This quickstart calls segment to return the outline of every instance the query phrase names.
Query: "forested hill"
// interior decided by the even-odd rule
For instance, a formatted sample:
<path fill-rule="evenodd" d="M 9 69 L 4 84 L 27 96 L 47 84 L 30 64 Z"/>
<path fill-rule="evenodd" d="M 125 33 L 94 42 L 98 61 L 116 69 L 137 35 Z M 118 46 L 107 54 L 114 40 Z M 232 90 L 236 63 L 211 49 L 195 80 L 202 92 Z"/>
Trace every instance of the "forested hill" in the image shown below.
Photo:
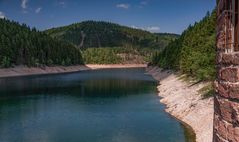
<path fill-rule="evenodd" d="M 95 47 L 125 47 L 129 46 L 140 47 L 160 47 L 164 48 L 170 41 L 175 39 L 178 37 L 177 36 L 173 34 L 172 36 L 169 34 L 161 35 L 155 34 L 142 30 L 119 25 L 117 24 L 106 22 L 86 21 L 84 22 L 78 23 L 67 26 L 56 28 L 50 29 L 46 31 L 46 33 L 53 37 L 55 37 L 59 39 L 65 40 L 74 44 L 78 47 L 82 48 Z"/>
<path fill-rule="evenodd" d="M 216 13 L 215 11 L 210 14 L 209 12 L 200 22 L 188 27 L 182 34 L 179 38 L 169 44 L 162 52 L 155 54 L 152 60 L 152 63 L 166 69 L 173 69 L 181 71 L 181 72 L 194 77 L 200 80 L 212 80 L 215 76 L 215 54 L 216 56 L 215 48 L 216 34 L 215 30 L 216 24 Z"/>
<path fill-rule="evenodd" d="M 81 64 L 82 62 L 81 52 L 76 48 L 72 45 L 59 40 L 54 39 L 43 32 L 38 32 L 35 28 L 31 29 L 26 24 L 20 25 L 19 23 L 11 21 L 4 19 L 0 19 L 0 28 L 1 26 L 0 33 L 0 67 L 9 67 L 15 65 L 26 65 L 30 66 L 51 65 L 66 65 Z"/>

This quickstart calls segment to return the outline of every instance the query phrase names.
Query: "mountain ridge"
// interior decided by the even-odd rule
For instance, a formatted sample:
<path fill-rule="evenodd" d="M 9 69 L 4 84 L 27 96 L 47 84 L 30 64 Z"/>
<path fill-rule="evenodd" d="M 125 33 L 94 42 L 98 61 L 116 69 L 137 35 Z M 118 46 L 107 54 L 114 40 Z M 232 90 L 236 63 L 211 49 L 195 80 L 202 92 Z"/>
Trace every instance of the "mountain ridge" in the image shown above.
<path fill-rule="evenodd" d="M 86 47 L 84 48 L 95 47 L 123 47 L 127 46 L 144 47 L 149 47 L 158 48 L 160 47 L 164 48 L 171 40 L 174 40 L 179 37 L 175 34 L 165 33 L 151 33 L 147 31 L 140 29 L 133 28 L 118 24 L 110 22 L 100 21 L 82 21 L 84 22 L 75 23 L 65 26 L 48 29 L 45 32 L 49 35 L 55 38 L 61 39 L 69 42 L 81 48 Z M 167 36 L 169 38 L 163 38 Z"/>

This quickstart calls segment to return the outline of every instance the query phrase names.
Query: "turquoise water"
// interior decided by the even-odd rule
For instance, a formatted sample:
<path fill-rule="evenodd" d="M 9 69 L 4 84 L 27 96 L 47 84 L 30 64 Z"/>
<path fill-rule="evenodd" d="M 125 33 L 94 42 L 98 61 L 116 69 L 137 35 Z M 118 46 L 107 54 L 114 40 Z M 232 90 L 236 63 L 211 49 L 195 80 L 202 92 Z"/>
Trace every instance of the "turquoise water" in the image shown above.
<path fill-rule="evenodd" d="M 157 95 L 156 83 L 151 76 L 145 74 L 144 68 L 138 68 L 134 69 L 109 69 L 93 71 L 87 71 L 74 73 L 54 75 L 48 75 L 0 79 L 0 142 L 185 142 L 184 130 L 181 124 L 176 120 L 164 112 L 164 106 L 159 103 L 159 99 Z"/>

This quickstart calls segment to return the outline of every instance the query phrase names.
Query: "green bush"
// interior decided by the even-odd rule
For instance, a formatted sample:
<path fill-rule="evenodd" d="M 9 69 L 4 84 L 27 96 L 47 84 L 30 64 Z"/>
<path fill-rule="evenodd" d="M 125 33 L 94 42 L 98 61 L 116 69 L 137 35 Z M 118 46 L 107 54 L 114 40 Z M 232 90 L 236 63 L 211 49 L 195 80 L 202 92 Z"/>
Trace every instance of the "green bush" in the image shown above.
<path fill-rule="evenodd" d="M 4 68 L 8 68 L 12 66 L 11 65 L 10 58 L 5 56 L 4 56 L 1 62 L 1 66 Z"/>
<path fill-rule="evenodd" d="M 89 48 L 85 50 L 84 50 L 82 54 L 83 56 L 83 60 L 86 62 L 84 63 L 91 64 L 114 64 L 121 63 L 121 58 L 118 56 L 116 51 L 112 48 Z"/>
<path fill-rule="evenodd" d="M 48 61 L 47 59 L 47 64 L 48 66 L 52 66 L 53 64 L 53 62 L 50 58 Z"/>
<path fill-rule="evenodd" d="M 187 75 L 195 78 L 201 80 L 213 80 L 215 77 L 215 58 L 216 54 L 215 50 L 216 40 L 216 34 L 215 30 L 216 24 L 216 14 L 215 10 L 212 14 L 208 13 L 199 23 L 195 23 L 193 26 L 189 26 L 182 34 L 179 39 L 177 39 L 169 44 L 163 51 L 159 53 L 155 53 L 151 61 L 152 64 L 157 65 L 163 68 L 168 69 L 172 69 L 177 70 Z"/>

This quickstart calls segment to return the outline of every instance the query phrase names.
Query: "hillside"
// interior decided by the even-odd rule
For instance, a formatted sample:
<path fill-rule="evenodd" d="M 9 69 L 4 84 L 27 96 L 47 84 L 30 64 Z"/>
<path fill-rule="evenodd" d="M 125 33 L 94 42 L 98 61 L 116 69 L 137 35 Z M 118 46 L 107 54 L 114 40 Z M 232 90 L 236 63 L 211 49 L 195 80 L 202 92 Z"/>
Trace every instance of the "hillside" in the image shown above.
<path fill-rule="evenodd" d="M 71 25 L 47 30 L 46 33 L 55 38 L 56 38 L 67 41 L 72 43 L 78 47 L 82 48 L 95 47 L 124 47 L 128 46 L 141 47 L 147 47 L 156 48 L 160 47 L 163 48 L 172 40 L 176 39 L 178 37 L 173 34 L 172 36 L 169 34 L 164 34 L 166 35 L 160 34 L 161 35 L 151 33 L 143 30 L 131 28 L 130 27 L 122 26 L 121 25 L 108 22 L 104 22 L 100 21 L 101 22 L 91 21 L 84 21 L 86 22 L 76 23 Z"/>
<path fill-rule="evenodd" d="M 38 32 L 35 28 L 31 29 L 27 25 L 23 24 L 21 26 L 18 22 L 11 21 L 4 19 L 0 19 L 0 28 L 1 26 L 0 35 L 1 35 L 0 40 L 0 67 L 10 67 L 16 65 L 41 66 L 39 65 L 67 65 L 82 64 L 82 59 L 81 52 L 71 44 L 58 40 L 54 39 L 43 32 Z"/>
<path fill-rule="evenodd" d="M 199 22 L 189 26 L 182 34 L 179 38 L 172 42 L 161 52 L 155 54 L 152 59 L 152 64 L 157 65 L 163 68 L 168 69 L 172 69 L 177 70 L 189 76 L 191 76 L 199 80 L 210 80 L 214 79 L 215 75 L 215 58 L 216 54 L 215 50 L 216 32 L 215 34 L 216 18 L 216 11 L 209 13 Z"/>
<path fill-rule="evenodd" d="M 150 56 L 154 50 L 145 48 L 141 49 L 140 50 L 135 48 L 129 47 L 128 48 L 122 47 L 118 47 L 116 48 L 87 48 L 87 49 L 82 51 L 83 58 L 85 63 L 88 64 L 147 64 L 148 61 L 150 61 Z"/>

